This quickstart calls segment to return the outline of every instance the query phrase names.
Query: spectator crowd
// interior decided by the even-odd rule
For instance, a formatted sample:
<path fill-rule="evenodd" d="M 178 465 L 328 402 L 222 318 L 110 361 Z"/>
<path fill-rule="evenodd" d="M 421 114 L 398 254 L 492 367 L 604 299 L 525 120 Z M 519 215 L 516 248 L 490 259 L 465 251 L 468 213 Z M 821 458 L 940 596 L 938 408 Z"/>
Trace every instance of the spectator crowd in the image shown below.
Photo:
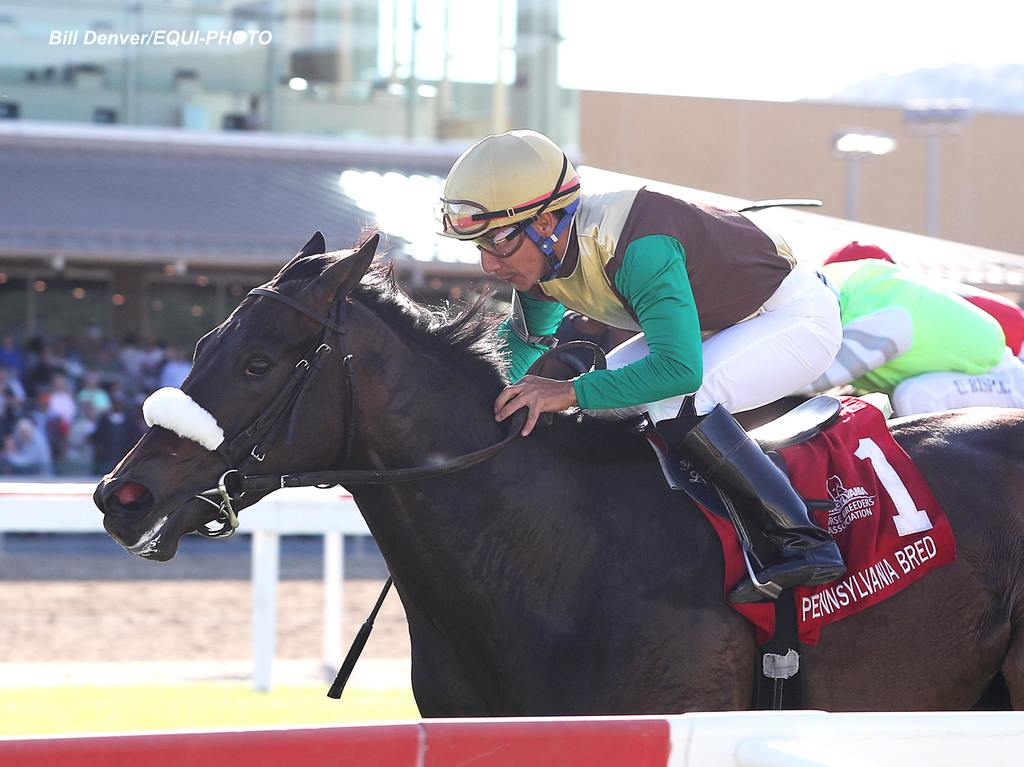
<path fill-rule="evenodd" d="M 160 342 L 142 341 L 129 334 L 120 345 L 93 332 L 80 336 L 46 340 L 37 337 L 21 342 L 13 332 L 0 335 L 0 475 L 54 475 L 94 476 L 106 473 L 135 443 L 145 429 L 140 406 L 151 391 L 164 386 L 180 386 L 190 369 L 188 358 L 180 349 Z"/>

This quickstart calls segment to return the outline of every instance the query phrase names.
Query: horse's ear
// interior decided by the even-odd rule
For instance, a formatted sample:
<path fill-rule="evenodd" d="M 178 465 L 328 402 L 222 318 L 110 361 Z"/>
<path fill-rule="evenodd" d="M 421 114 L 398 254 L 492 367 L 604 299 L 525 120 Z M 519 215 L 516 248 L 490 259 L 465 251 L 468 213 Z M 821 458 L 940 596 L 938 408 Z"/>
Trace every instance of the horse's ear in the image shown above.
<path fill-rule="evenodd" d="M 380 237 L 380 233 L 374 233 L 357 251 L 333 263 L 325 270 L 317 281 L 315 288 L 317 296 L 329 302 L 348 294 L 357 286 L 369 267 L 375 256 Z"/>
<path fill-rule="evenodd" d="M 318 229 L 309 240 L 296 255 L 296 258 L 301 258 L 313 255 L 320 255 L 326 253 L 326 243 L 323 234 Z"/>
<path fill-rule="evenodd" d="M 304 258 L 315 255 L 320 255 L 326 253 L 326 244 L 324 236 L 320 231 L 316 231 L 306 244 L 280 270 L 279 277 Z"/>

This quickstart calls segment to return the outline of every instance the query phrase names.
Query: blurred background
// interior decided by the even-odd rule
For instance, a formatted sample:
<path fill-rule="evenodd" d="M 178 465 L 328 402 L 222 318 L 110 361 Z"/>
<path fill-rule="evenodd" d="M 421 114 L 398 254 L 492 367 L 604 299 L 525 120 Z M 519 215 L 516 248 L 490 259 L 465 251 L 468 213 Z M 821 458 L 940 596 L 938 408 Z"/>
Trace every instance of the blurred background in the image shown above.
<path fill-rule="evenodd" d="M 822 199 L 821 217 L 804 218 L 830 235 L 809 239 L 798 257 L 818 263 L 844 241 L 882 239 L 903 249 L 892 254 L 920 269 L 1024 300 L 1024 236 L 1018 209 L 1024 182 L 1024 50 L 1004 4 L 864 1 L 851 5 L 794 0 L 721 4 L 635 0 L 625 4 L 572 0 L 0 0 L 0 474 L 9 481 L 93 481 L 131 447 L 143 429 L 139 404 L 153 389 L 182 383 L 196 339 L 227 316 L 250 288 L 266 280 L 319 228 L 332 249 L 348 247 L 368 226 L 380 226 L 402 286 L 425 303 L 461 302 L 490 287 L 470 245 L 436 237 L 433 210 L 448 168 L 465 148 L 486 134 L 529 127 L 554 137 L 593 178 L 608 170 L 742 199 L 805 197 Z M 194 543 L 195 556 L 160 566 L 135 561 L 101 535 L 8 533 L 0 557 L 0 679 L 16 665 L 107 660 L 246 659 L 247 644 L 191 642 L 207 633 L 188 625 L 180 600 L 146 598 L 140 583 L 163 577 L 237 587 L 218 602 L 247 608 L 246 540 L 233 549 L 241 566 L 206 541 Z M 76 604 L 129 599 L 171 605 L 163 623 L 139 626 L 72 618 Z M 363 602 L 345 603 L 353 626 L 383 572 L 371 540 L 348 540 L 348 577 L 365 585 Z M 286 548 L 285 579 L 314 582 L 322 557 L 317 542 L 296 540 Z M 316 657 L 317 614 L 278 629 L 312 641 L 281 640 L 288 658 Z M 30 598 L 45 583 L 72 587 L 65 600 Z M 402 656 L 401 611 L 395 607 L 389 653 Z M 129 584 L 124 594 L 104 597 L 97 591 L 106 580 Z"/>

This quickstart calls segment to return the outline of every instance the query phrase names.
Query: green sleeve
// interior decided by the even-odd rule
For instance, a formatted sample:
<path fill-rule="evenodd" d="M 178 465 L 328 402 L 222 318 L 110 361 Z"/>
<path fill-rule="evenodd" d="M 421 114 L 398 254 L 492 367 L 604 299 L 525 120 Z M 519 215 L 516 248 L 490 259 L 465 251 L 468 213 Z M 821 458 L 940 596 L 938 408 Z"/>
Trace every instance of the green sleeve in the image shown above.
<path fill-rule="evenodd" d="M 513 321 L 511 317 L 499 326 L 497 333 L 503 344 L 503 351 L 509 362 L 508 380 L 515 382 L 522 378 L 532 363 L 549 349 L 542 344 L 529 342 L 513 330 Z M 529 335 L 536 336 L 554 335 L 561 323 L 565 310 L 563 305 L 554 301 L 544 301 L 532 298 L 526 294 L 516 291 L 523 308 L 525 322 Z"/>
<path fill-rule="evenodd" d="M 575 379 L 576 394 L 581 408 L 593 410 L 630 406 L 654 402 L 677 395 L 694 393 L 699 387 L 703 378 L 701 337 L 697 310 L 685 264 L 685 252 L 679 240 L 665 235 L 652 235 L 635 240 L 627 248 L 615 280 L 616 287 L 636 313 L 650 352 L 642 359 L 616 370 L 592 371 Z"/>

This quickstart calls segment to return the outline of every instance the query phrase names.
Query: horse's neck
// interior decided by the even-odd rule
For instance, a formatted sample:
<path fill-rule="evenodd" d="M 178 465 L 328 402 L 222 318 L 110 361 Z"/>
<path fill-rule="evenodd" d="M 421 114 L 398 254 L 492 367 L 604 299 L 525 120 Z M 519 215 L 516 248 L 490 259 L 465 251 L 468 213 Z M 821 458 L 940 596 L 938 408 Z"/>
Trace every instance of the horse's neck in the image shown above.
<path fill-rule="evenodd" d="M 707 536 L 678 534 L 678 512 L 645 521 L 644 516 L 660 504 L 681 504 L 663 485 L 653 458 L 603 459 L 599 468 L 590 464 L 589 451 L 570 446 L 572 425 L 562 422 L 515 441 L 490 460 L 454 475 L 405 484 L 350 488 L 390 568 L 413 622 L 457 645 L 459 653 L 480 659 L 475 667 L 494 667 L 511 645 L 533 643 L 538 636 L 579 638 L 601 608 L 602 584 L 610 572 L 628 573 L 628 578 L 660 583 L 671 577 L 686 583 L 679 570 L 695 571 L 708 564 L 699 554 Z M 495 443 L 505 435 L 507 426 L 493 421 L 493 392 L 482 391 L 478 379 L 418 354 L 394 337 L 357 364 L 359 438 L 352 468 L 391 469 L 446 460 Z M 591 439 L 615 436 L 587 432 Z"/>
<path fill-rule="evenodd" d="M 404 485 L 353 489 L 357 501 L 383 553 L 406 608 L 414 644 L 420 642 L 424 632 L 444 639 L 472 677 L 478 669 L 495 668 L 511 649 L 544 635 L 554 641 L 561 636 L 579 634 L 580 619 L 594 609 L 587 601 L 598 593 L 587 588 L 590 559 L 578 550 L 594 544 L 583 529 L 571 520 L 580 509 L 560 507 L 567 499 L 543 498 L 532 484 L 548 477 L 526 473 L 525 451 L 533 451 L 524 439 L 484 464 L 452 476 Z M 487 688 L 486 674 L 473 683 Z M 528 440 L 541 441 L 543 435 L 533 435 Z"/>
<path fill-rule="evenodd" d="M 499 440 L 505 429 L 491 417 L 492 395 L 481 390 L 480 384 L 465 372 L 442 360 L 417 352 L 389 329 L 383 345 L 354 354 L 356 410 L 359 436 L 357 448 L 364 466 L 377 469 L 387 469 L 435 463 L 469 452 Z"/>
<path fill-rule="evenodd" d="M 438 613 L 475 609 L 486 603 L 521 609 L 502 596 L 521 587 L 521 581 L 532 571 L 558 571 L 571 576 L 554 544 L 568 545 L 554 525 L 566 526 L 566 519 L 557 520 L 531 483 L 531 474 L 557 460 L 540 433 L 515 442 L 486 463 L 454 475 L 407 484 L 351 488 L 406 600 L 413 600 L 423 613 L 442 621 Z M 393 336 L 376 352 L 368 351 L 365 360 L 356 359 L 358 446 L 351 466 L 381 470 L 426 465 L 448 460 L 498 442 L 507 434 L 507 425 L 493 420 L 493 398 L 498 392 L 481 392 L 479 380 L 438 360 L 422 356 Z M 523 540 L 534 536 L 547 540 L 529 547 Z M 372 371 L 371 381 L 359 376 L 362 371 Z M 491 606 L 487 614 L 500 620 Z"/>
<path fill-rule="evenodd" d="M 384 470 L 436 464 L 499 441 L 505 430 L 493 420 L 491 404 L 497 392 L 484 392 L 476 379 L 445 361 L 419 352 L 375 315 L 357 304 L 360 321 L 370 325 L 370 332 L 358 334 L 364 346 L 353 350 L 357 435 L 348 467 Z M 381 488 L 352 488 L 375 507 L 374 520 L 383 532 L 404 536 L 422 529 L 425 515 L 440 527 L 448 524 L 451 510 L 437 508 L 453 483 L 446 480 L 429 480 L 411 485 L 394 485 Z M 429 514 L 419 509 L 434 508 Z"/>

